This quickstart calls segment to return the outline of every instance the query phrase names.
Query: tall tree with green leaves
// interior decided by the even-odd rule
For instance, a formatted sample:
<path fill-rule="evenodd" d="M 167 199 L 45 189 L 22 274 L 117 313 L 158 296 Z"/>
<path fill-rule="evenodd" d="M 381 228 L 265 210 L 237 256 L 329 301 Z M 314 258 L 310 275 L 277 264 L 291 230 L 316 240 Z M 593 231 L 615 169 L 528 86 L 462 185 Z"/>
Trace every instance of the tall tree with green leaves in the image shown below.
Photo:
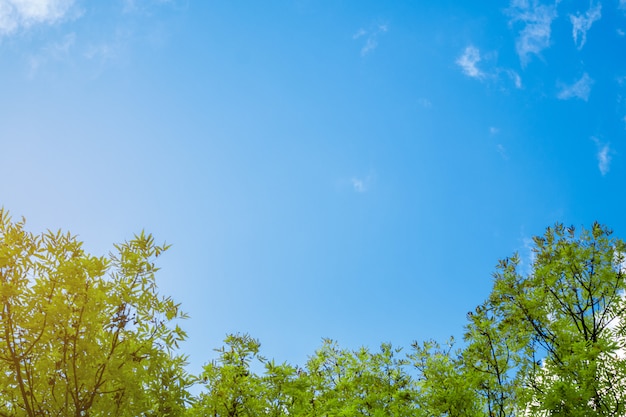
<path fill-rule="evenodd" d="M 276 363 L 273 359 L 265 362 L 265 371 L 262 378 L 263 388 L 266 401 L 265 410 L 265 415 L 272 417 L 291 416 L 306 416 L 310 408 L 310 381 L 306 372 L 302 368 L 285 363 Z"/>
<path fill-rule="evenodd" d="M 559 224 L 547 229 L 544 235 L 534 238 L 532 270 L 525 274 L 520 271 L 518 255 L 501 261 L 496 272 L 493 291 L 488 299 L 471 318 L 466 339 L 468 346 L 464 353 L 466 360 L 478 362 L 477 382 L 491 389 L 483 393 L 498 410 L 507 411 L 496 415 L 517 414 L 555 416 L 622 416 L 626 411 L 626 363 L 625 358 L 626 338 L 626 276 L 624 268 L 624 254 L 626 247 L 623 241 L 614 237 L 609 229 L 597 223 L 589 230 L 577 231 Z"/>
<path fill-rule="evenodd" d="M 50 231 L 37 235 L 24 231 L 24 220 L 15 223 L 4 209 L 0 209 L 0 416 L 180 416 L 190 398 L 188 391 L 191 379 L 184 370 L 185 358 L 175 353 L 179 342 L 185 339 L 185 333 L 173 320 L 186 317 L 172 298 L 160 296 L 157 291 L 154 260 L 168 247 L 156 245 L 152 236 L 142 233 L 130 241 L 115 246 L 115 252 L 108 257 L 94 257 L 85 252 L 75 236 Z"/>
<path fill-rule="evenodd" d="M 531 268 L 521 268 L 519 255 L 500 261 L 496 270 L 493 290 L 485 302 L 469 313 L 463 347 L 455 350 L 452 344 L 443 347 L 435 342 L 415 344 L 410 358 L 417 371 L 417 405 L 428 416 L 483 416 L 487 417 L 538 416 L 623 416 L 626 412 L 626 246 L 623 240 L 614 237 L 608 228 L 595 222 L 590 230 L 577 231 L 559 224 L 548 228 L 543 236 L 535 237 Z"/>
<path fill-rule="evenodd" d="M 265 358 L 259 355 L 261 343 L 256 339 L 247 334 L 231 334 L 226 337 L 224 346 L 216 350 L 219 354 L 218 358 L 206 364 L 200 377 L 205 390 L 199 396 L 190 413 L 194 416 L 235 417 L 251 417 L 266 414 L 266 395 L 262 377 L 256 374 L 250 366 L 256 363 L 258 367 L 265 362 Z"/>
<path fill-rule="evenodd" d="M 476 379 L 474 375 L 478 372 L 474 364 L 468 366 L 462 355 L 463 350 L 456 347 L 455 340 L 452 338 L 444 345 L 432 340 L 421 343 L 413 342 L 412 351 L 408 356 L 416 372 L 416 395 L 415 402 L 422 416 L 471 417 L 484 416 L 484 401 L 477 388 Z"/>

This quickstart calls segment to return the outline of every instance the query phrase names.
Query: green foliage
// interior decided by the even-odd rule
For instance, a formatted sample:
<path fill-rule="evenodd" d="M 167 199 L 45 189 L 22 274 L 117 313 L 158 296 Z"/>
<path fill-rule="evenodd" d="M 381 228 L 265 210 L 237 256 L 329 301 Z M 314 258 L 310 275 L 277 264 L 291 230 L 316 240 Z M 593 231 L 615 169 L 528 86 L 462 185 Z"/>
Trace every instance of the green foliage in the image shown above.
<path fill-rule="evenodd" d="M 626 319 L 626 292 L 624 256 L 626 246 L 623 241 L 612 237 L 609 229 L 596 223 L 591 230 L 577 231 L 559 224 L 547 229 L 544 236 L 534 238 L 533 264 L 527 275 L 520 272 L 520 260 L 517 255 L 500 261 L 496 271 L 493 290 L 487 300 L 469 313 L 464 347 L 454 350 L 452 342 L 444 347 L 434 342 L 413 345 L 412 362 L 417 370 L 417 403 L 426 416 L 494 416 L 503 417 L 520 415 L 555 416 L 622 416 L 626 411 L 624 403 L 626 396 Z"/>
<path fill-rule="evenodd" d="M 265 362 L 265 373 L 262 380 L 264 385 L 265 409 L 265 415 L 274 417 L 294 415 L 306 416 L 310 403 L 310 399 L 308 395 L 309 389 L 309 382 L 306 372 L 299 368 L 286 363 L 276 364 L 274 360 Z"/>
<path fill-rule="evenodd" d="M 481 405 L 483 401 L 475 388 L 475 373 L 480 371 L 473 365 L 467 366 L 460 349 L 455 349 L 455 343 L 452 337 L 444 347 L 434 341 L 428 341 L 420 344 L 416 342 L 412 345 L 413 351 L 409 356 L 417 372 L 417 387 L 418 393 L 417 402 L 424 415 L 433 416 L 447 416 L 451 417 L 464 416 L 480 416 L 482 410 Z"/>
<path fill-rule="evenodd" d="M 49 231 L 38 236 L 24 231 L 24 221 L 14 223 L 5 210 L 0 209 L 0 416 L 170 416 L 181 415 L 189 398 L 187 389 L 191 381 L 183 370 L 184 358 L 173 353 L 186 334 L 178 327 L 168 325 L 172 320 L 185 317 L 171 298 L 158 296 L 154 274 L 158 270 L 152 261 L 168 247 L 155 245 L 152 236 L 142 233 L 129 242 L 115 246 L 116 252 L 108 257 L 94 257 L 84 252 L 81 243 L 72 235 Z"/>
<path fill-rule="evenodd" d="M 494 288 L 488 300 L 470 314 L 463 359 L 474 367 L 475 388 L 485 402 L 488 415 L 508 416 L 521 414 L 560 416 L 620 416 L 625 412 L 623 401 L 626 387 L 624 353 L 625 308 L 624 242 L 611 236 L 611 231 L 596 223 L 591 230 L 583 230 L 577 234 L 575 229 L 558 224 L 547 230 L 544 236 L 534 238 L 534 261 L 530 273 L 523 275 L 519 270 L 520 261 L 517 255 L 501 261 L 495 274 Z"/>
<path fill-rule="evenodd" d="M 372 353 L 366 347 L 355 351 L 340 349 L 333 340 L 324 340 L 323 346 L 308 360 L 306 368 L 310 384 L 309 392 L 310 404 L 309 415 L 318 416 L 328 415 L 341 416 L 410 416 L 415 414 L 413 402 L 415 393 L 409 376 L 404 369 L 408 361 L 395 357 L 401 349 L 395 349 L 389 344 L 382 344 L 379 352 Z"/>
<path fill-rule="evenodd" d="M 463 347 L 457 348 L 453 339 L 443 346 L 434 341 L 414 343 L 408 356 L 397 358 L 400 350 L 383 343 L 378 353 L 364 348 L 354 351 L 340 348 L 336 342 L 328 340 L 311 356 L 303 369 L 259 359 L 265 366 L 265 375 L 251 374 L 248 359 L 258 359 L 259 342 L 246 336 L 229 336 L 226 341 L 230 348 L 220 350 L 221 359 L 205 368 L 208 391 L 202 399 L 204 404 L 217 404 L 200 415 L 224 416 L 253 415 L 288 416 L 442 416 L 508 417 L 522 415 L 555 416 L 622 416 L 626 411 L 624 405 L 626 385 L 626 346 L 624 242 L 613 237 L 607 228 L 594 223 L 591 230 L 576 231 L 558 224 L 553 228 L 548 228 L 544 236 L 535 238 L 534 261 L 527 275 L 520 272 L 520 260 L 518 255 L 499 261 L 493 289 L 487 300 L 469 313 Z M 217 410 L 221 400 L 224 409 Z M 233 362 L 233 358 L 249 358 Z"/>
<path fill-rule="evenodd" d="M 263 380 L 250 370 L 251 363 L 265 361 L 259 355 L 260 343 L 248 335 L 229 335 L 225 340 L 226 346 L 216 350 L 219 354 L 219 358 L 205 365 L 201 378 L 207 391 L 200 394 L 198 401 L 194 404 L 193 415 L 208 416 L 248 417 L 262 415 L 265 410 Z"/>
<path fill-rule="evenodd" d="M 274 360 L 268 361 L 260 355 L 260 342 L 246 334 L 231 334 L 224 339 L 225 346 L 215 350 L 220 356 L 205 366 L 200 378 L 205 391 L 201 393 L 190 411 L 191 416 L 226 416 L 230 417 L 306 415 L 309 381 L 303 371 L 285 363 L 277 365 Z M 260 375 L 256 374 L 252 368 L 264 369 L 264 373 Z"/>
<path fill-rule="evenodd" d="M 168 247 L 155 245 L 153 237 L 143 233 L 120 245 L 107 258 L 87 255 L 73 235 L 49 231 L 38 236 L 24 231 L 24 221 L 13 222 L 5 211 L 0 209 L 0 417 L 45 416 L 164 416 L 213 417 L 294 416 L 311 417 L 334 416 L 402 417 L 623 416 L 626 412 L 626 298 L 625 243 L 599 224 L 581 232 L 557 224 L 535 239 L 531 271 L 522 274 L 518 255 L 499 261 L 490 297 L 468 314 L 464 343 L 458 348 L 453 339 L 443 345 L 433 341 L 414 343 L 408 355 L 385 343 L 377 351 L 341 349 L 335 341 L 326 338 L 302 368 L 262 358 L 259 341 L 246 334 L 228 334 L 214 361 L 207 363 L 199 377 L 190 377 L 184 370 L 185 358 L 175 353 L 186 334 L 175 322 L 185 316 L 171 298 L 158 295 L 154 260 Z M 193 399 L 187 390 L 195 382 L 204 390 Z"/>
<path fill-rule="evenodd" d="M 517 396 L 519 384 L 517 373 L 523 363 L 521 353 L 526 347 L 529 340 L 526 333 L 519 331 L 519 327 L 511 321 L 510 317 L 501 315 L 501 311 L 487 301 L 468 314 L 468 324 L 466 328 L 465 340 L 467 344 L 462 353 L 462 358 L 467 374 L 466 378 L 473 386 L 481 401 L 483 412 L 490 416 L 506 417 L 515 415 L 518 410 Z"/>
<path fill-rule="evenodd" d="M 396 359 L 399 349 L 393 349 L 389 344 L 382 344 L 380 352 L 372 353 L 364 348 L 354 351 L 340 349 L 335 341 L 325 340 L 323 344 L 308 361 L 304 369 L 266 360 L 259 355 L 260 342 L 247 335 L 229 335 L 225 340 L 226 346 L 217 350 L 219 357 L 205 366 L 202 378 L 205 389 L 191 410 L 190 415 L 197 416 L 312 416 L 415 416 L 414 401 L 415 394 L 410 378 L 402 367 L 408 363 L 403 359 Z M 251 370 L 252 364 L 264 366 L 264 371 L 260 376 Z"/>

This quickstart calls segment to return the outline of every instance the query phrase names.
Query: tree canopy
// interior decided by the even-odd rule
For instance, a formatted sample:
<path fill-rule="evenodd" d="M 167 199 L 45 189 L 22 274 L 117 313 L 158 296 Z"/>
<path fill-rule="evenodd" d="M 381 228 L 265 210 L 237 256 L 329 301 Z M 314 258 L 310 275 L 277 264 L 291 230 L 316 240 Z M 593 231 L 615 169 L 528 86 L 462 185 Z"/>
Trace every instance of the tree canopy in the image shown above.
<path fill-rule="evenodd" d="M 190 375 L 185 369 L 185 357 L 178 352 L 179 343 L 187 337 L 177 320 L 186 318 L 178 303 L 158 293 L 155 275 L 158 270 L 155 261 L 169 246 L 156 244 L 152 236 L 142 232 L 129 241 L 116 245 L 108 256 L 96 257 L 86 253 L 74 235 L 48 231 L 38 235 L 25 231 L 23 220 L 14 222 L 6 211 L 0 208 L 0 416 L 227 416 L 231 417 L 266 416 L 485 416 L 622 416 L 626 414 L 626 295 L 625 244 L 606 227 L 596 223 L 580 231 L 557 224 L 535 239 L 531 266 L 524 266 L 517 254 L 498 262 L 491 294 L 468 315 L 463 341 L 442 343 L 430 340 L 413 343 L 408 351 L 383 342 L 376 351 L 366 347 L 353 350 L 342 348 L 336 341 L 326 339 L 302 367 L 262 357 L 260 341 L 247 334 L 231 333 L 199 375 Z M 189 392 L 195 383 L 198 395 Z"/>
<path fill-rule="evenodd" d="M 0 210 L 0 416 L 166 416 L 180 414 L 189 399 L 187 388 L 192 381 L 183 368 L 185 358 L 175 353 L 176 345 L 185 338 L 185 332 L 172 322 L 185 316 L 171 298 L 158 295 L 155 279 L 156 267 L 153 261 L 168 247 L 155 245 L 153 237 L 142 233 L 130 241 L 115 246 L 115 252 L 108 257 L 96 257 L 86 254 L 76 236 L 49 231 L 38 236 L 25 231 L 23 221 L 13 222 L 5 210 Z"/>

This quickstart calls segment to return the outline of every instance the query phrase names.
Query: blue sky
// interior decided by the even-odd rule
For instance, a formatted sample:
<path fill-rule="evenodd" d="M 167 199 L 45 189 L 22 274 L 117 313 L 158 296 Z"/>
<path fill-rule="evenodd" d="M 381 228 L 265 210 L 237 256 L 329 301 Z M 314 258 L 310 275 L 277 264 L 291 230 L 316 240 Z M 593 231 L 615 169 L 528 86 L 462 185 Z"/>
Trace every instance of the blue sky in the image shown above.
<path fill-rule="evenodd" d="M 0 0 L 0 203 L 16 217 L 25 216 L 31 231 L 60 228 L 77 234 L 91 252 L 102 255 L 143 229 L 174 246 L 160 261 L 160 289 L 175 298 L 192 317 L 184 323 L 190 337 L 183 347 L 194 371 L 212 357 L 227 332 L 248 332 L 262 341 L 264 355 L 301 365 L 326 336 L 349 348 L 388 342 L 408 348 L 411 341 L 462 335 L 465 314 L 488 295 L 496 262 L 518 250 L 527 263 L 531 237 L 557 221 L 582 227 L 598 219 L 626 238 L 626 221 L 623 214 L 626 140 L 626 1 L 440 1 L 402 2 L 285 0 L 257 2 L 158 0 Z"/>

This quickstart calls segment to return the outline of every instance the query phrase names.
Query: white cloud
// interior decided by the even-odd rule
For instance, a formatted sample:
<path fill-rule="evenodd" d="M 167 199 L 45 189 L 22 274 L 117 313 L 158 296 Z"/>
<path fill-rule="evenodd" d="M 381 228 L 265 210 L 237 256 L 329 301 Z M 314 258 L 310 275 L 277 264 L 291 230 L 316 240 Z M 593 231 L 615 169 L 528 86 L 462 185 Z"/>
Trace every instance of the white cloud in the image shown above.
<path fill-rule="evenodd" d="M 523 275 L 527 275 L 532 273 L 535 261 L 536 261 L 536 254 L 533 249 L 534 247 L 534 242 L 532 238 L 526 236 L 522 230 L 522 246 L 518 249 L 519 261 L 519 265 L 520 271 Z"/>
<path fill-rule="evenodd" d="M 189 6 L 190 0 L 116 0 L 115 3 L 122 3 L 122 11 L 124 14 L 141 15 L 145 17 L 152 16 L 157 9 L 163 6 L 167 6 L 171 10 L 184 11 L 188 10 Z"/>
<path fill-rule="evenodd" d="M 123 28 L 118 28 L 111 36 L 106 39 L 100 39 L 96 42 L 90 42 L 83 49 L 83 56 L 90 64 L 93 71 L 92 77 L 98 77 L 104 71 L 111 66 L 123 66 L 128 62 L 130 51 L 135 40 L 131 31 Z"/>
<path fill-rule="evenodd" d="M 538 55 L 545 49 L 550 46 L 551 36 L 551 23 L 557 16 L 556 5 L 558 4 L 558 0 L 552 5 L 545 5 L 541 4 L 536 0 L 512 0 L 510 7 L 507 11 L 512 19 L 510 23 L 520 22 L 524 25 L 516 41 L 516 49 L 521 61 L 522 65 L 526 65 L 531 54 Z"/>
<path fill-rule="evenodd" d="M 355 192 L 362 193 L 367 192 L 370 188 L 374 178 L 372 173 L 364 178 L 352 177 L 350 181 Z"/>
<path fill-rule="evenodd" d="M 374 49 L 378 46 L 378 42 L 374 37 L 370 36 L 371 37 L 368 37 L 365 44 L 362 48 L 361 51 L 361 55 L 364 56 Z"/>
<path fill-rule="evenodd" d="M 612 151 L 609 143 L 602 143 L 597 137 L 592 137 L 592 139 L 596 145 L 597 149 L 596 157 L 598 162 L 598 168 L 604 177 L 609 171 L 612 157 L 611 158 Z"/>
<path fill-rule="evenodd" d="M 626 9 L 626 0 L 619 0 L 619 6 L 617 6 L 621 9 Z"/>
<path fill-rule="evenodd" d="M 582 100 L 587 101 L 594 81 L 589 77 L 587 73 L 584 73 L 580 80 L 569 86 L 564 86 L 557 96 L 560 100 L 565 100 L 573 98 L 578 98 Z"/>
<path fill-rule="evenodd" d="M 373 29 L 369 31 L 361 28 L 353 34 L 352 38 L 355 40 L 366 36 L 364 44 L 361 49 L 361 57 L 366 55 L 378 47 L 378 36 L 388 31 L 388 24 L 379 24 Z"/>
<path fill-rule="evenodd" d="M 430 108 L 432 107 L 432 103 L 429 99 L 425 98 L 419 98 L 417 101 L 420 106 L 424 108 Z"/>
<path fill-rule="evenodd" d="M 367 189 L 367 185 L 363 179 L 356 178 L 352 178 L 351 181 L 353 187 L 356 192 L 362 193 L 366 191 Z"/>
<path fill-rule="evenodd" d="M 496 149 L 498 153 L 502 158 L 504 160 L 508 160 L 509 158 L 506 148 L 501 144 L 496 144 Z M 496 136 L 500 134 L 500 130 L 499 128 L 494 126 L 490 126 L 488 130 L 489 130 L 489 134 L 492 136 Z"/>
<path fill-rule="evenodd" d="M 70 50 L 75 46 L 76 36 L 74 32 L 69 34 L 65 35 L 61 41 L 48 43 L 38 54 L 32 55 L 29 58 L 29 75 L 32 77 L 46 62 L 53 61 L 58 61 L 66 59 L 70 53 Z"/>
<path fill-rule="evenodd" d="M 514 71 L 509 69 L 505 69 L 506 74 L 510 77 L 514 84 L 517 89 L 521 89 L 522 87 L 522 82 L 521 78 L 518 73 Z"/>
<path fill-rule="evenodd" d="M 610 168 L 611 157 L 609 153 L 610 149 L 609 144 L 604 144 L 598 152 L 597 156 L 598 160 L 598 166 L 600 171 L 602 175 L 606 175 Z"/>
<path fill-rule="evenodd" d="M 579 50 L 582 49 L 586 41 L 587 32 L 591 27 L 593 23 L 601 18 L 601 5 L 599 2 L 596 6 L 591 5 L 588 11 L 583 16 L 579 13 L 575 16 L 570 14 L 570 20 L 572 24 L 573 38 L 575 44 Z M 578 40 L 580 35 L 580 41 Z"/>
<path fill-rule="evenodd" d="M 501 144 L 498 144 L 496 148 L 501 157 L 505 160 L 508 160 L 509 158 L 508 154 L 505 147 Z"/>
<path fill-rule="evenodd" d="M 167 3 L 175 3 L 177 0 L 123 0 L 123 11 L 128 13 L 129 12 L 134 12 L 143 10 L 150 7 L 154 5 L 159 5 Z"/>
<path fill-rule="evenodd" d="M 38 24 L 53 24 L 66 18 L 73 5 L 76 0 L 0 0 L 0 35 L 5 35 L 10 34 L 21 28 L 26 28 Z"/>
<path fill-rule="evenodd" d="M 53 42 L 47 45 L 44 50 L 50 56 L 57 59 L 61 58 L 67 55 L 75 43 L 76 37 L 75 33 L 70 33 L 65 35 L 61 42 Z"/>
<path fill-rule="evenodd" d="M 371 173 L 364 177 L 354 176 L 350 178 L 348 182 L 353 191 L 359 193 L 363 193 L 368 192 L 374 182 L 375 176 L 373 173 Z"/>
<path fill-rule="evenodd" d="M 102 62 L 106 62 L 114 60 L 118 56 L 123 44 L 118 38 L 114 40 L 109 42 L 104 42 L 97 44 L 92 44 L 88 46 L 84 53 L 84 57 L 89 60 L 98 60 Z"/>
<path fill-rule="evenodd" d="M 467 46 L 462 54 L 456 61 L 456 62 L 462 69 L 465 74 L 473 78 L 481 79 L 485 77 L 485 73 L 478 69 L 477 65 L 481 60 L 480 53 L 479 49 L 471 45 Z"/>
<path fill-rule="evenodd" d="M 353 39 L 357 39 L 367 34 L 367 31 L 362 28 L 361 28 L 356 32 L 354 33 L 352 37 Z"/>
<path fill-rule="evenodd" d="M 489 80 L 499 82 L 502 80 L 503 74 L 505 74 L 504 79 L 509 78 L 518 89 L 522 88 L 522 83 L 521 78 L 518 73 L 511 69 L 496 66 L 497 56 L 497 52 L 490 52 L 486 54 L 482 54 L 478 48 L 470 44 L 464 49 L 462 54 L 455 61 L 462 69 L 463 73 L 471 77 L 482 81 Z M 480 62 L 482 68 L 478 67 Z"/>

